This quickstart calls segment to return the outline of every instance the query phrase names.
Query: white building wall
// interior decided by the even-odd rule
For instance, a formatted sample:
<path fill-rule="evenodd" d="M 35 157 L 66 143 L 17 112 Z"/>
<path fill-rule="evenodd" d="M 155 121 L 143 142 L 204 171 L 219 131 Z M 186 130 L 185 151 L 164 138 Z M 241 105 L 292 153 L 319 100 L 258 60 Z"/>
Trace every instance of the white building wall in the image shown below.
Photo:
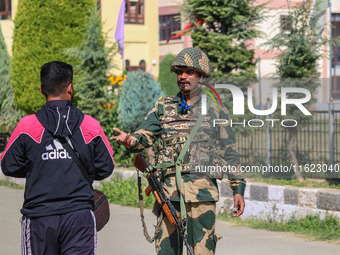
<path fill-rule="evenodd" d="M 331 0 L 332 8 L 332 12 L 335 13 L 340 13 L 340 1 L 338 0 Z"/>

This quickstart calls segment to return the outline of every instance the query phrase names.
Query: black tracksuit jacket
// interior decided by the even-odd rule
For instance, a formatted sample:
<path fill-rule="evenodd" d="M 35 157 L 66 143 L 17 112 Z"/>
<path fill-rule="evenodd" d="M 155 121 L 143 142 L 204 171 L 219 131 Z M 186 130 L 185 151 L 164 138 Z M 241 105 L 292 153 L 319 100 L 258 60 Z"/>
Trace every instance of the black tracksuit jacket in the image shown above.
<path fill-rule="evenodd" d="M 58 137 L 69 137 L 75 150 L 86 167 L 91 178 L 95 180 L 101 180 L 111 175 L 114 168 L 113 151 L 98 121 L 83 113 L 68 101 L 59 100 L 46 103 L 37 114 L 23 117 L 10 137 L 7 146 L 1 156 L 1 167 L 4 174 L 9 176 L 26 178 L 24 201 L 21 211 L 23 215 L 30 217 L 39 217 L 60 214 L 88 208 L 92 209 L 94 196 L 90 186 L 81 173 L 80 170 L 59 142 Z"/>

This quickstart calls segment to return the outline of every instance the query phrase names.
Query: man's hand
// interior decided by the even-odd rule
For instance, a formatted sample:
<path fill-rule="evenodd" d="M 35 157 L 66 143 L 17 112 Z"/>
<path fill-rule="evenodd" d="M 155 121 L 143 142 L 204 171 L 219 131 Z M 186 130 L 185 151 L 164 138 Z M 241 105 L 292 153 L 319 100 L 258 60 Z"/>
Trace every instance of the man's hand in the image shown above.
<path fill-rule="evenodd" d="M 234 197 L 234 206 L 233 213 L 232 217 L 238 217 L 243 214 L 245 206 L 245 204 L 243 196 L 239 194 L 235 194 Z"/>
<path fill-rule="evenodd" d="M 112 140 L 114 140 L 121 144 L 127 148 L 129 148 L 133 147 L 135 142 L 133 140 L 130 134 L 122 131 L 117 128 L 114 127 L 113 130 L 119 134 L 117 136 L 113 136 L 109 139 Z"/>

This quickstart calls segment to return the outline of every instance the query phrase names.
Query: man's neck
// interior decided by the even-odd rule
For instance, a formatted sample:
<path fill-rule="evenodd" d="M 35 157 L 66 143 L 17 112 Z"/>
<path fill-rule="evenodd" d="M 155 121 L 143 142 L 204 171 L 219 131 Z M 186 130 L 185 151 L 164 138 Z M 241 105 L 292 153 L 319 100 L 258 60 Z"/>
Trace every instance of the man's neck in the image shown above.
<path fill-rule="evenodd" d="M 194 104 L 197 100 L 201 91 L 200 89 L 196 89 L 195 91 L 187 93 L 182 93 L 183 96 L 186 101 L 189 106 Z"/>
<path fill-rule="evenodd" d="M 69 101 L 71 100 L 70 97 L 69 97 L 65 95 L 66 96 L 47 96 L 46 98 L 46 102 L 54 101 L 59 100 L 65 100 Z"/>

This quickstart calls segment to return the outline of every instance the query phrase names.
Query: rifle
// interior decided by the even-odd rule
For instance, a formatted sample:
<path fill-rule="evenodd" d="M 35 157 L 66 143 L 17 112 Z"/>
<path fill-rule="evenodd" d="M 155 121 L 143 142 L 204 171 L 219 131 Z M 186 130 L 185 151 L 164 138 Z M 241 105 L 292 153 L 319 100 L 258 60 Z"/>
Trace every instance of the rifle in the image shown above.
<path fill-rule="evenodd" d="M 148 187 L 145 189 L 145 193 L 148 197 L 152 191 L 157 202 L 161 207 L 165 214 L 168 218 L 170 222 L 178 231 L 183 240 L 184 243 L 190 255 L 194 255 L 194 254 L 190 246 L 189 246 L 185 232 L 186 221 L 182 222 L 179 218 L 179 213 L 171 203 L 169 198 L 167 198 L 163 190 L 162 185 L 157 178 L 154 172 L 155 170 L 149 168 L 148 164 L 145 159 L 140 153 L 136 153 L 134 160 L 134 166 L 143 173 L 147 173 L 146 177 L 149 183 Z"/>

